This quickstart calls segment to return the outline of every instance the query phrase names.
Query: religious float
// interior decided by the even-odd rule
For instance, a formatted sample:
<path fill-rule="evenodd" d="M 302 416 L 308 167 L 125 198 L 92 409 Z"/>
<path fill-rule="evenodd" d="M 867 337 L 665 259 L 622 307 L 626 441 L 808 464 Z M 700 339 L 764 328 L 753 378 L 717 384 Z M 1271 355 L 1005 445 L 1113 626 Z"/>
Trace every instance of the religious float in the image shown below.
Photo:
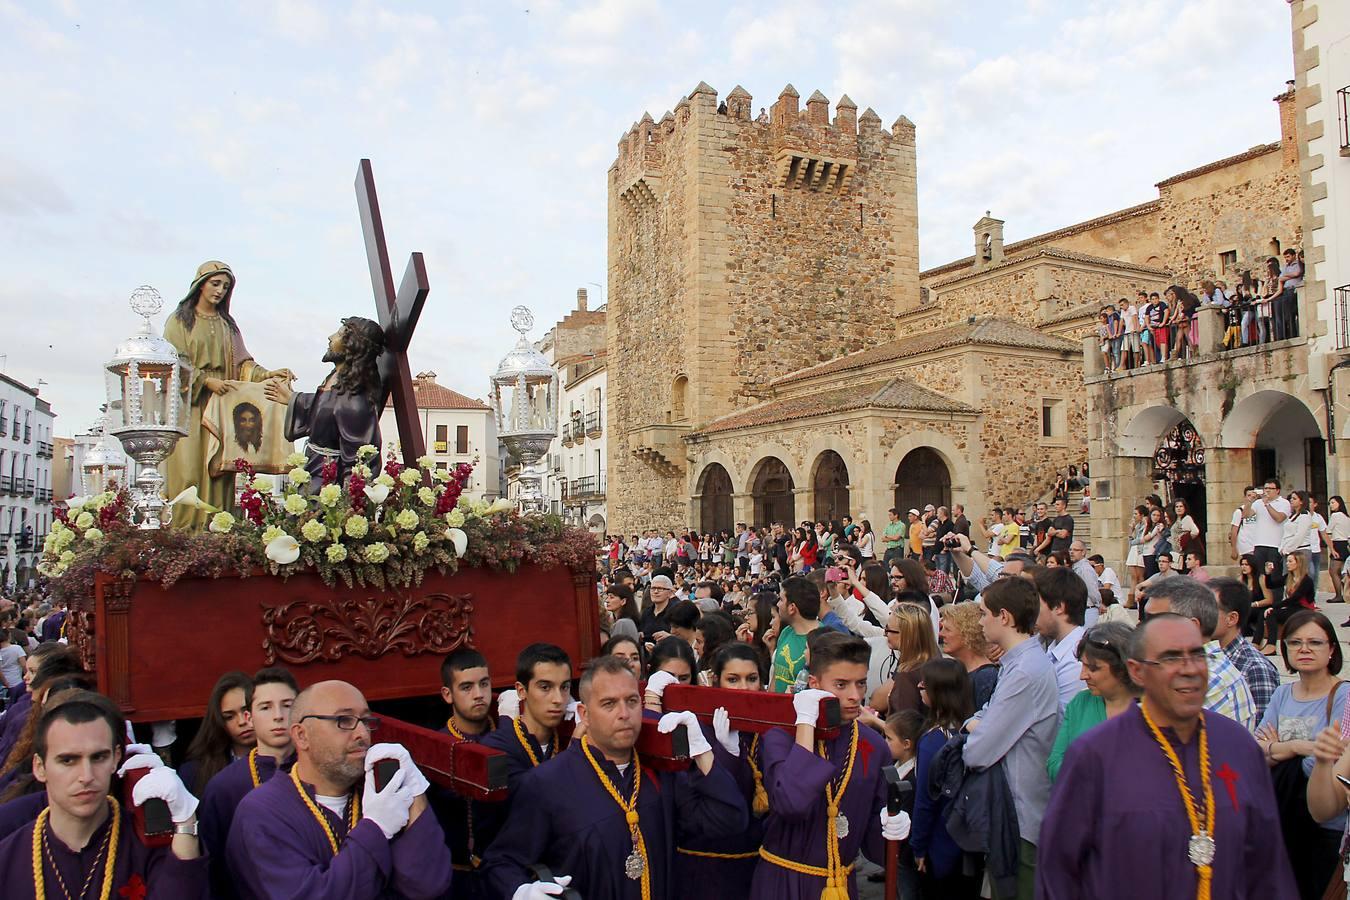
<path fill-rule="evenodd" d="M 156 291 L 142 287 L 132 296 L 132 309 L 146 319 L 140 332 L 121 344 L 105 369 L 108 385 L 107 431 L 140 466 L 131 488 L 85 481 L 85 494 L 60 507 L 41 563 L 54 595 L 70 606 L 66 635 L 105 692 L 137 723 L 199 717 L 216 679 L 226 671 L 284 664 L 304 683 L 337 678 L 360 685 L 371 701 L 430 696 L 441 689 L 439 666 L 446 653 L 467 644 L 485 653 L 499 689 L 513 684 L 516 653 L 531 641 L 561 645 L 578 664 L 600 651 L 594 537 L 536 509 L 462 499 L 472 466 L 445 467 L 424 454 L 406 352 L 429 289 L 422 254 L 414 253 L 395 292 L 370 162 L 360 162 L 356 190 L 379 321 L 345 318 L 325 360 L 335 362 L 333 373 L 315 393 L 292 393 L 290 370 L 262 370 L 248 354 L 228 309 L 236 277 L 224 263 L 206 262 L 160 338 L 149 321 L 163 306 Z M 536 462 L 553 437 L 557 398 L 556 375 L 528 343 L 529 313 L 518 308 L 511 319 L 522 337 L 493 377 L 500 438 L 523 465 Z M 306 449 L 261 475 L 236 448 L 251 445 L 261 426 L 257 408 L 285 419 L 286 440 L 308 437 Z M 255 388 L 254 416 L 234 416 L 240 434 L 224 438 L 211 428 L 211 402 Z M 401 453 L 380 456 L 375 422 L 387 403 L 394 407 Z M 213 359 L 208 340 L 215 333 L 224 349 Z M 166 460 L 173 499 L 164 497 Z"/>

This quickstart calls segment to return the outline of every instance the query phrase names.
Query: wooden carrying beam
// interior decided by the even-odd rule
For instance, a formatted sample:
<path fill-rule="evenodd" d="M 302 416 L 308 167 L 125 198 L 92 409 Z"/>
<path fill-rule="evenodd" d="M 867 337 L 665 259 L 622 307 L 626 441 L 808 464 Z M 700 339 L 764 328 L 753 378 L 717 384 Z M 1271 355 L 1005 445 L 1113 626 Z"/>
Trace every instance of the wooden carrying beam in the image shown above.
<path fill-rule="evenodd" d="M 450 735 L 382 715 L 378 738 L 381 742 L 400 743 L 407 749 L 419 768 L 428 779 L 466 798 L 483 801 L 501 801 L 506 799 L 507 781 L 507 757 L 499 751 L 471 741 L 461 741 Z"/>
<path fill-rule="evenodd" d="M 726 708 L 729 714 L 731 727 L 737 730 L 763 733 L 777 727 L 794 729 L 796 718 L 792 695 L 761 691 L 734 690 L 690 685 L 672 684 L 663 692 L 663 706 L 666 711 L 693 711 L 702 721 L 711 723 L 713 712 L 719 708 Z M 826 739 L 835 737 L 842 722 L 838 699 L 831 697 L 821 701 L 817 732 L 819 738 Z"/>

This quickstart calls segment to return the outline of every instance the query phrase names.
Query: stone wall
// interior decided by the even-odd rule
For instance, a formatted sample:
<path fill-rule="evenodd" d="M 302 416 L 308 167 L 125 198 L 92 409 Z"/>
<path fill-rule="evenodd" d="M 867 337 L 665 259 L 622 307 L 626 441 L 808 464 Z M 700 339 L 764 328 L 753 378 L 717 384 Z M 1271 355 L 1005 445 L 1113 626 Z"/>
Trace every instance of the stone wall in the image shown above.
<path fill-rule="evenodd" d="M 816 93 L 800 111 L 796 92 L 785 88 L 768 123 L 751 120 L 752 98 L 739 88 L 727 96 L 728 113 L 718 113 L 717 92 L 703 84 L 658 123 L 647 116 L 624 136 L 609 174 L 609 366 L 621 375 L 611 382 L 608 412 L 610 427 L 609 484 L 612 527 L 626 531 L 681 521 L 683 474 L 655 469 L 633 457 L 628 432 L 656 423 L 683 422 L 693 427 L 760 399 L 771 378 L 869 345 L 894 333 L 885 329 L 898 311 L 918 303 L 917 218 L 914 127 L 902 116 L 888 133 L 870 108 L 860 116 L 851 100 L 840 98 L 833 123 L 828 120 L 828 101 Z M 679 470 L 687 464 L 682 451 L 672 445 L 666 459 Z M 683 410 L 676 395 L 676 378 L 685 378 Z"/>

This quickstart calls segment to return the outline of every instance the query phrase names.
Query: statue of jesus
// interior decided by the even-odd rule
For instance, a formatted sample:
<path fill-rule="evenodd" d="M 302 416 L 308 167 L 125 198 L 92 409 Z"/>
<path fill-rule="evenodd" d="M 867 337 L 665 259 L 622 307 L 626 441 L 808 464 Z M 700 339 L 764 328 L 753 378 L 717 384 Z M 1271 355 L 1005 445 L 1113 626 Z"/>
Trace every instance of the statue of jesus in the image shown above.
<path fill-rule="evenodd" d="M 269 370 L 257 365 L 245 345 L 238 325 L 229 309 L 236 280 L 228 264 L 210 260 L 199 267 L 188 292 L 166 322 L 164 336 L 193 367 L 193 376 L 186 395 L 191 410 L 187 436 L 179 440 L 166 464 L 167 496 L 175 496 L 188 486 L 197 485 L 199 498 L 216 508 L 228 510 L 234 508 L 235 478 L 233 471 L 211 476 L 202 421 L 204 409 L 212 395 L 230 392 L 232 381 L 287 383 L 295 377 L 289 369 Z M 205 527 L 210 514 L 200 509 L 179 505 L 171 521 L 174 528 L 200 530 Z"/>
<path fill-rule="evenodd" d="M 323 466 L 331 460 L 338 463 L 337 483 L 344 483 L 356 461 L 358 449 L 364 445 L 380 446 L 379 416 L 383 389 L 377 363 L 385 345 L 384 333 L 378 323 L 360 316 L 342 319 L 340 330 L 331 335 L 323 361 L 334 363 L 334 368 L 314 393 L 292 392 L 287 383 L 271 381 L 265 387 L 265 395 L 273 401 L 287 404 L 285 437 L 289 440 L 308 438 L 306 449 L 306 468 L 312 475 L 308 488 L 317 491 Z"/>

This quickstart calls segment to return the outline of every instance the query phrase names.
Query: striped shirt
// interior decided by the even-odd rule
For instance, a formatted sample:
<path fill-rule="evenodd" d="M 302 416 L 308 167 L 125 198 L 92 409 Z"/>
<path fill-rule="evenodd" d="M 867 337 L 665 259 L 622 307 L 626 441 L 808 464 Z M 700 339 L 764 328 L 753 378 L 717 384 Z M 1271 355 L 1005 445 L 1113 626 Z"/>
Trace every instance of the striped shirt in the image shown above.
<path fill-rule="evenodd" d="M 1211 640 L 1204 645 L 1208 663 L 1209 677 L 1205 708 L 1228 717 L 1254 732 L 1260 720 L 1252 694 L 1240 670 L 1226 655 L 1217 641 Z"/>

